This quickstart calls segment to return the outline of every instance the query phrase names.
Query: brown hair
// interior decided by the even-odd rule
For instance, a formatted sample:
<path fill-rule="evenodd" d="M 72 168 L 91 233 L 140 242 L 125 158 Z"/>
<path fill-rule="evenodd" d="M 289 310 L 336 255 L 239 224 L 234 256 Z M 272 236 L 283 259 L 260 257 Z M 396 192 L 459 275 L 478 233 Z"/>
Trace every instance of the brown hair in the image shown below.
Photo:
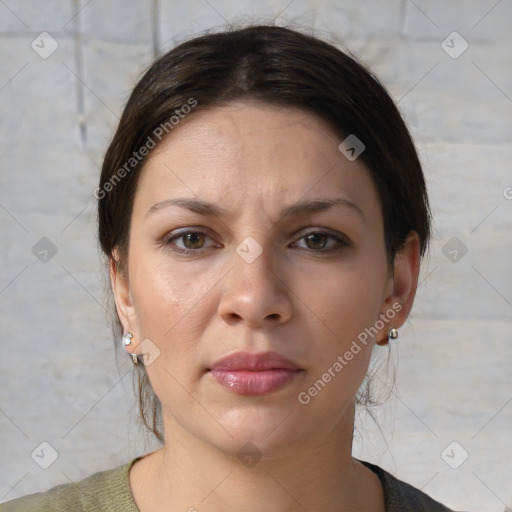
<path fill-rule="evenodd" d="M 311 36 L 287 28 L 275 26 L 251 26 L 205 35 L 186 41 L 162 56 L 152 64 L 135 87 L 126 105 L 115 134 L 104 159 L 99 186 L 94 193 L 98 200 L 99 240 L 103 251 L 110 260 L 114 249 L 119 250 L 119 263 L 123 268 L 126 262 L 132 208 L 138 179 L 149 148 L 158 144 L 164 131 L 168 134 L 188 110 L 183 107 L 189 104 L 188 114 L 240 99 L 254 99 L 273 105 L 295 107 L 311 112 L 327 121 L 341 138 L 353 134 L 365 144 L 365 150 L 360 156 L 368 168 L 377 186 L 381 201 L 387 254 L 391 263 L 411 231 L 417 232 L 420 239 L 421 255 L 425 253 L 431 234 L 431 218 L 424 177 L 419 159 L 409 132 L 395 104 L 385 89 L 370 71 L 333 45 Z M 139 365 L 139 400 L 141 415 L 145 425 L 161 440 L 161 404 L 152 389 L 143 365 Z"/>

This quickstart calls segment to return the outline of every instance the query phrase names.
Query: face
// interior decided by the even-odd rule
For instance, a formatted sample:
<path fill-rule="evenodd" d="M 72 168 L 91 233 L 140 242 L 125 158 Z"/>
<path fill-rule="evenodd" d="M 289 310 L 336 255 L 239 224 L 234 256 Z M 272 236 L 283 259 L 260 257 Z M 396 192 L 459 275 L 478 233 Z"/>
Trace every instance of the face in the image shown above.
<path fill-rule="evenodd" d="M 249 102 L 241 102 L 196 113 L 183 121 L 149 156 L 138 183 L 131 221 L 127 271 L 123 276 L 113 271 L 112 280 L 119 314 L 125 329 L 135 334 L 130 349 L 149 354 L 147 369 L 153 388 L 162 403 L 166 438 L 179 435 L 192 437 L 233 455 L 249 441 L 264 453 L 278 454 L 333 436 L 352 422 L 354 398 L 365 375 L 375 341 L 385 339 L 390 329 L 402 325 L 413 295 L 416 256 L 399 258 L 393 274 L 387 262 L 380 198 L 370 174 L 360 158 L 350 162 L 337 148 L 342 139 L 321 119 L 297 109 L 280 108 Z M 235 353 L 238 357 L 226 364 L 218 361 Z M 274 357 L 250 358 L 271 351 Z M 287 364 L 276 358 L 275 353 L 287 359 Z"/>

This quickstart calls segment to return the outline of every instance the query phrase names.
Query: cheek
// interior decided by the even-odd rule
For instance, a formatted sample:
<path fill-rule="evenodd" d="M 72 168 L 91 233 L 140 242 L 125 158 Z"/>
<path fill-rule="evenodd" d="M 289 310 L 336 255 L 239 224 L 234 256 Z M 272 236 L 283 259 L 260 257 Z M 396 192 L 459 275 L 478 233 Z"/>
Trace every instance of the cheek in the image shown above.
<path fill-rule="evenodd" d="M 310 360 L 312 364 L 305 391 L 316 403 L 316 407 L 322 408 L 349 402 L 355 394 L 362 382 L 367 371 L 374 343 L 368 329 L 373 326 L 379 317 L 386 274 L 384 265 L 369 267 L 367 262 L 359 261 L 330 270 L 328 274 L 329 278 L 320 280 L 318 275 L 314 280 L 311 276 L 303 276 L 298 279 L 297 296 L 308 298 L 305 302 L 309 309 L 305 310 L 307 317 L 312 320 L 308 323 L 313 327 L 309 334 L 311 341 Z"/>
<path fill-rule="evenodd" d="M 170 264 L 161 252 L 145 254 L 141 251 L 133 254 L 130 262 L 131 276 L 131 289 L 141 337 L 149 338 L 159 345 L 166 346 L 170 340 L 183 339 L 178 335 L 184 331 L 190 333 L 194 331 L 194 324 L 200 320 L 197 310 L 201 303 L 200 299 L 204 293 L 205 284 L 202 279 L 194 279 L 192 272 L 182 273 L 178 266 Z"/>
<path fill-rule="evenodd" d="M 158 358 L 151 364 L 145 366 L 153 389 L 164 405 L 164 410 L 174 410 L 178 407 L 187 410 L 193 406 L 188 400 L 188 393 L 184 390 L 200 378 L 202 369 L 197 365 L 199 342 L 206 326 L 208 301 L 208 297 L 201 299 L 207 292 L 208 288 L 202 278 L 190 279 L 190 273 L 181 272 L 164 262 L 149 258 L 138 262 L 134 257 L 132 290 L 140 339 L 149 339 L 159 348 Z"/>
<path fill-rule="evenodd" d="M 362 282 L 353 277 L 341 277 L 332 281 L 315 295 L 310 295 L 312 304 L 316 299 L 323 301 L 322 315 L 322 323 L 318 323 L 318 328 L 310 334 L 314 344 L 310 351 L 311 365 L 304 383 L 298 391 L 294 401 L 303 418 L 317 418 L 313 420 L 327 430 L 338 424 L 352 405 L 367 372 L 374 344 L 370 337 L 362 342 L 357 338 L 364 329 L 375 321 L 376 303 L 369 303 Z M 356 289 L 346 286 L 350 284 L 357 284 Z"/>
<path fill-rule="evenodd" d="M 321 274 L 303 275 L 297 275 L 295 293 L 309 307 L 312 316 L 316 316 L 323 326 L 326 333 L 330 333 L 331 337 L 342 342 L 355 338 L 360 332 L 374 323 L 378 317 L 382 303 L 385 280 L 385 271 L 375 266 L 373 269 L 364 263 L 354 261 L 353 263 L 336 266 Z"/>

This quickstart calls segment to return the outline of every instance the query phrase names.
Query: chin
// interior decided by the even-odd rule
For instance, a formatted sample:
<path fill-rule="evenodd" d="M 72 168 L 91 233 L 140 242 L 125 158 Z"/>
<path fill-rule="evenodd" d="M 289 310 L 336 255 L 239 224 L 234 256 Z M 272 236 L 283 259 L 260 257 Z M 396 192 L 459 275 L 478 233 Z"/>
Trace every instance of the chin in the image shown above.
<path fill-rule="evenodd" d="M 280 404 L 270 409 L 263 409 L 259 406 L 252 409 L 248 407 L 231 410 L 224 415 L 219 415 L 221 422 L 232 437 L 225 435 L 210 441 L 222 451 L 234 457 L 241 458 L 247 451 L 249 456 L 276 456 L 280 451 L 284 452 L 291 447 L 305 435 L 304 422 L 298 422 L 300 416 Z"/>

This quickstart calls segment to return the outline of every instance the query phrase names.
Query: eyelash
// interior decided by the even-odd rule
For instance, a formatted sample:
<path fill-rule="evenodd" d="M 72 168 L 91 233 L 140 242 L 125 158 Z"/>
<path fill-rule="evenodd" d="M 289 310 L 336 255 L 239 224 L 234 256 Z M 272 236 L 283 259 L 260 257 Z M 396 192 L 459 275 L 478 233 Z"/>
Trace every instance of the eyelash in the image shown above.
<path fill-rule="evenodd" d="M 327 254 L 338 251 L 345 247 L 349 247 L 351 244 L 346 239 L 328 232 L 323 231 L 311 231 L 306 233 L 296 241 L 300 241 L 311 235 L 316 235 L 325 236 L 335 241 L 337 245 L 328 249 L 322 249 L 318 250 L 306 248 L 300 248 L 302 249 L 316 253 L 323 254 Z M 182 239 L 185 235 L 194 234 L 204 235 L 209 238 L 211 238 L 205 231 L 197 230 L 188 230 L 169 234 L 162 241 L 162 245 L 169 246 L 173 245 L 174 241 Z M 202 250 L 208 248 L 202 247 L 195 249 L 190 249 L 178 247 L 174 244 L 173 251 L 183 254 L 197 253 Z M 293 242 L 294 245 L 297 242 Z"/>

